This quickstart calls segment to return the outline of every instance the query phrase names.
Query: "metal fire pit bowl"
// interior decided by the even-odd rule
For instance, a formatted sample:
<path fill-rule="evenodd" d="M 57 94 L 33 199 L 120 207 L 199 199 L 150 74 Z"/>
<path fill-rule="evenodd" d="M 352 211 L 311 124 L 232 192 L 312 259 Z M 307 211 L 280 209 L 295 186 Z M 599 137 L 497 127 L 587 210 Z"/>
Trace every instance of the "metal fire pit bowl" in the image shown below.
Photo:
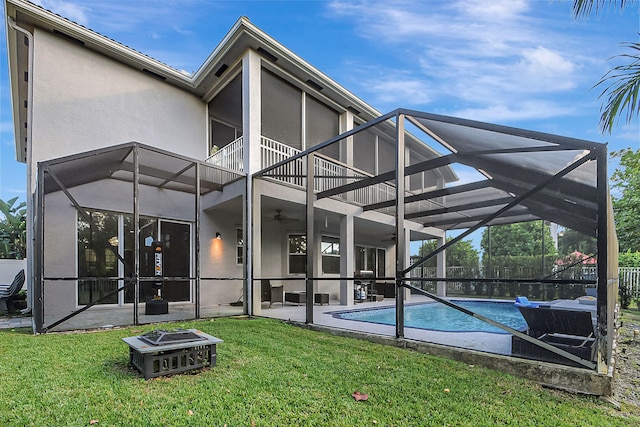
<path fill-rule="evenodd" d="M 138 336 L 123 338 L 123 340 L 129 347 L 130 364 L 140 371 L 146 379 L 179 373 L 208 366 L 214 367 L 216 363 L 216 344 L 224 342 L 219 339 L 195 329 L 184 330 L 180 329 L 175 331 L 157 330 Z"/>

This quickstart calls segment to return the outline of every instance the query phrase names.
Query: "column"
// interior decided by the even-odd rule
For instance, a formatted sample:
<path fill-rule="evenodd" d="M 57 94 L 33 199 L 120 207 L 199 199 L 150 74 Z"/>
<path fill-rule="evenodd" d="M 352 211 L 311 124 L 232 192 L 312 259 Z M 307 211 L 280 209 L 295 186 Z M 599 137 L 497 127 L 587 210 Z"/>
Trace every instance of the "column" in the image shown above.
<path fill-rule="evenodd" d="M 355 250 L 354 227 L 354 217 L 351 215 L 344 215 L 340 221 L 340 273 L 341 277 L 352 277 L 355 270 Z M 340 305 L 354 305 L 354 285 L 352 280 L 341 279 L 340 286 Z"/>

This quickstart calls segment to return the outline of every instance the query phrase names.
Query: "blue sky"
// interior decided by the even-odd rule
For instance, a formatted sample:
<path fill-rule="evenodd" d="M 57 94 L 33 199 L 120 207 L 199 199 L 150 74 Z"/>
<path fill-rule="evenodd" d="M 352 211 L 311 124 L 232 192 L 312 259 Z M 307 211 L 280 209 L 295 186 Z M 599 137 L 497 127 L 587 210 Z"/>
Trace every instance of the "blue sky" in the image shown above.
<path fill-rule="evenodd" d="M 638 3 L 621 11 L 617 8 L 605 9 L 600 17 L 574 21 L 571 15 L 571 1 L 546 0 L 346 1 L 253 1 L 163 0 L 34 0 L 37 4 L 179 69 L 193 72 L 199 67 L 240 15 L 246 16 L 256 25 L 332 78 L 383 113 L 401 107 L 519 127 L 608 143 L 611 151 L 627 147 L 640 149 L 640 131 L 637 119 L 630 124 L 620 123 L 612 134 L 602 135 L 598 129 L 601 102 L 598 98 L 602 88 L 592 88 L 616 62 L 611 57 L 625 52 L 620 42 L 638 40 L 639 27 Z M 0 49 L 0 200 L 18 196 L 25 200 L 25 166 L 15 161 L 14 137 L 12 133 L 4 11 Z"/>

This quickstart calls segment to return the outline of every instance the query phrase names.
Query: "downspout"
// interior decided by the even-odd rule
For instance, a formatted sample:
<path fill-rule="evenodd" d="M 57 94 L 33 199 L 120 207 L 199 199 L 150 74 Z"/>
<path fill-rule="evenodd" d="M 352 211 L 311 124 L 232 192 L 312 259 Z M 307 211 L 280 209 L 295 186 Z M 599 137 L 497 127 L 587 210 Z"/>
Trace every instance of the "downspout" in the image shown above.
<path fill-rule="evenodd" d="M 31 220 L 34 218 L 33 211 L 32 184 L 33 180 L 32 171 L 32 142 L 33 90 L 33 62 L 34 50 L 33 35 L 27 30 L 17 25 L 13 18 L 7 16 L 7 22 L 9 26 L 17 32 L 21 33 L 28 39 L 28 55 L 27 108 L 26 149 L 27 179 L 27 219 L 31 221 L 31 225 L 26 228 L 27 256 L 27 308 L 21 311 L 25 314 L 32 311 L 33 305 L 33 288 L 34 284 L 33 277 L 34 255 L 34 243 L 33 228 L 34 222 Z"/>

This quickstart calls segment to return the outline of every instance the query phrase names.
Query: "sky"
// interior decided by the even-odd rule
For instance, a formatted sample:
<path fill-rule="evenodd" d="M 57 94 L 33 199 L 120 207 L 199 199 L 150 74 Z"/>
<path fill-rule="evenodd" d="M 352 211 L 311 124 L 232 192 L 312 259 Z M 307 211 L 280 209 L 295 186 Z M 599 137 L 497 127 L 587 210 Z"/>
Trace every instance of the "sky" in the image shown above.
<path fill-rule="evenodd" d="M 37 4 L 178 69 L 195 72 L 240 16 L 246 16 L 261 29 L 382 113 L 388 112 L 400 107 L 540 131 L 609 144 L 610 152 L 629 147 L 635 150 L 640 148 L 640 127 L 637 117 L 628 125 L 622 119 L 611 134 L 602 134 L 599 129 L 602 85 L 594 87 L 609 70 L 621 61 L 614 56 L 630 52 L 621 42 L 637 42 L 640 31 L 638 5 L 604 8 L 599 15 L 575 20 L 571 13 L 571 1 L 551 0 L 441 0 L 419 1 L 369 0 L 302 1 L 116 0 L 33 0 Z M 0 40 L 0 200 L 16 197 L 26 201 L 25 165 L 16 162 L 8 76 L 5 15 L 3 6 Z"/>

